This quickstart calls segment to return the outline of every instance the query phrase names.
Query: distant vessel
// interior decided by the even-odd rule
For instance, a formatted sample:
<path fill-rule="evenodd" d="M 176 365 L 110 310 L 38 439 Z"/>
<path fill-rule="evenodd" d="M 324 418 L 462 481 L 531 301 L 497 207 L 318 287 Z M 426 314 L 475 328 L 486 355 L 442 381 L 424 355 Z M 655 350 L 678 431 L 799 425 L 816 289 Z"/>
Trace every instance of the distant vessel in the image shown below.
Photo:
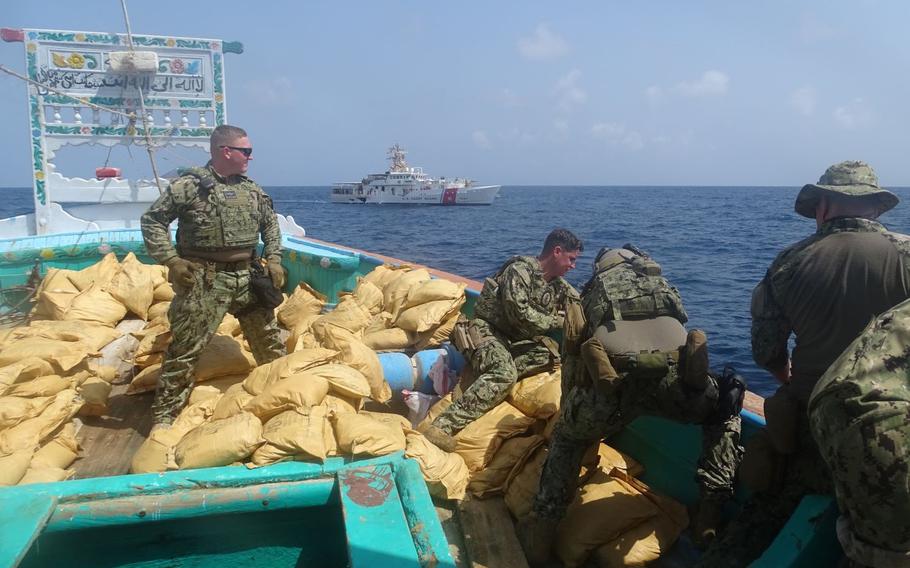
<path fill-rule="evenodd" d="M 332 203 L 423 204 L 452 205 L 491 205 L 500 189 L 500 185 L 474 186 L 472 180 L 461 178 L 450 179 L 429 177 L 420 167 L 409 167 L 405 160 L 405 151 L 396 143 L 388 152 L 388 158 L 391 162 L 391 168 L 384 173 L 370 174 L 359 182 L 336 183 L 332 186 L 331 199 Z"/>

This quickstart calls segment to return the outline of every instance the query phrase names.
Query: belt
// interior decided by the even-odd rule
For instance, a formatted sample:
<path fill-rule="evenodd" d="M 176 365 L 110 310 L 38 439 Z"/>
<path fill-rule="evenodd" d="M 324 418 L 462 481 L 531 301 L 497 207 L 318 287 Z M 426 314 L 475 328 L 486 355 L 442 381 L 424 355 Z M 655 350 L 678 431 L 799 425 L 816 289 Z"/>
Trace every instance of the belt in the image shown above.
<path fill-rule="evenodd" d="M 249 271 L 251 264 L 251 259 L 229 262 L 220 262 L 192 257 L 187 257 L 186 260 L 203 265 L 207 267 L 212 267 L 215 271 L 222 272 L 234 272 Z"/>
<path fill-rule="evenodd" d="M 668 365 L 674 365 L 678 364 L 679 358 L 679 350 L 673 351 L 662 351 L 651 353 L 647 352 L 641 353 L 631 353 L 609 354 L 609 358 L 615 369 L 621 372 L 638 368 L 640 359 L 642 355 L 650 356 L 661 355 L 665 356 Z"/>

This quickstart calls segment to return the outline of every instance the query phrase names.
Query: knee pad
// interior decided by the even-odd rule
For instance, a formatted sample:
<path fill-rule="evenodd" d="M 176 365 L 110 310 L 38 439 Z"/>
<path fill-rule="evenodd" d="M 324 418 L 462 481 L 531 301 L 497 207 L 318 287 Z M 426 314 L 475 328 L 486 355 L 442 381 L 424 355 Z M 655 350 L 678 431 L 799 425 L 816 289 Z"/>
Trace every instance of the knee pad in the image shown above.
<path fill-rule="evenodd" d="M 711 374 L 717 382 L 718 396 L 717 405 L 713 414 L 704 421 L 708 424 L 717 424 L 723 422 L 732 417 L 739 415 L 742 408 L 747 386 L 746 380 L 730 365 L 726 365 L 721 371 L 712 370 Z"/>

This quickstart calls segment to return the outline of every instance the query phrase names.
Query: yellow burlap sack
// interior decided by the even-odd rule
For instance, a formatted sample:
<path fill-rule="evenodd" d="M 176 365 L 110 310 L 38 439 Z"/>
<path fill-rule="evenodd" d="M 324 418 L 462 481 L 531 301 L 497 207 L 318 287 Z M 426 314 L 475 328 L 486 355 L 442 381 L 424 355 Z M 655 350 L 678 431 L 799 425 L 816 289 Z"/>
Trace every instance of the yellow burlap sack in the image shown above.
<path fill-rule="evenodd" d="M 316 406 L 306 409 L 296 409 L 283 412 L 266 422 L 263 428 L 262 435 L 266 442 L 253 453 L 251 462 L 260 466 L 291 458 L 301 462 L 309 458 L 324 462 L 326 455 L 325 429 L 330 428 L 325 407 Z"/>
<path fill-rule="evenodd" d="M 63 481 L 71 479 L 76 475 L 74 470 L 53 467 L 30 467 L 20 481 L 18 485 L 24 485 L 36 483 L 47 483 Z"/>
<path fill-rule="evenodd" d="M 102 324 L 80 321 L 64 321 L 40 320 L 31 322 L 29 326 L 16 329 L 11 338 L 38 337 L 53 340 L 71 342 L 80 342 L 93 351 L 97 351 L 124 334 L 120 331 Z"/>
<path fill-rule="evenodd" d="M 71 342 L 54 340 L 35 336 L 37 337 L 26 337 L 4 345 L 0 352 L 0 366 L 8 366 L 32 357 L 44 360 L 51 364 L 53 368 L 59 371 L 69 371 L 78 365 L 88 356 L 98 356 L 97 352 L 91 350 L 84 344 L 80 342 Z"/>
<path fill-rule="evenodd" d="M 379 314 L 382 310 L 383 298 L 383 291 L 377 286 L 370 282 L 360 278 L 356 287 L 353 293 L 353 298 L 373 315 Z"/>
<path fill-rule="evenodd" d="M 504 496 L 505 504 L 516 519 L 522 519 L 531 512 L 534 499 L 538 492 L 541 474 L 548 452 L 545 445 L 537 448 L 518 471 L 513 473 L 508 480 Z"/>
<path fill-rule="evenodd" d="M 226 313 L 221 323 L 217 329 L 216 334 L 233 337 L 236 337 L 242 334 L 242 329 L 238 318 L 229 313 Z"/>
<path fill-rule="evenodd" d="M 64 315 L 64 319 L 69 321 L 76 320 L 100 323 L 112 327 L 116 326 L 127 314 L 127 308 L 117 300 L 98 283 L 81 292 L 75 297 Z"/>
<path fill-rule="evenodd" d="M 383 289 L 383 310 L 392 314 L 393 318 L 397 318 L 399 313 L 402 309 L 406 302 L 411 289 L 431 279 L 429 273 L 425 268 L 418 269 L 404 272 L 389 282 Z"/>
<path fill-rule="evenodd" d="M 25 420 L 13 427 L 0 431 L 0 455 L 6 454 L 25 449 L 34 450 L 58 428 L 73 418 L 82 406 L 82 400 L 72 388 L 56 394 L 52 402 L 37 417 Z"/>
<path fill-rule="evenodd" d="M 349 398 L 333 395 L 330 390 L 320 405 L 325 408 L 328 414 L 336 413 L 356 413 L 362 408 L 362 399 L 358 398 Z"/>
<path fill-rule="evenodd" d="M 370 397 L 379 402 L 387 402 L 391 397 L 391 390 L 384 378 L 381 364 L 376 353 L 349 331 L 330 324 L 322 325 L 317 336 L 323 346 L 338 351 L 337 359 L 361 372 L 367 379 L 370 385 Z"/>
<path fill-rule="evenodd" d="M 208 384 L 204 384 L 202 385 L 195 385 L 191 392 L 188 400 L 188 404 L 194 404 L 211 399 L 216 399 L 216 400 L 222 396 L 222 392 L 220 389 Z"/>
<path fill-rule="evenodd" d="M 556 413 L 559 409 L 561 394 L 561 383 L 560 370 L 552 372 L 544 372 L 521 379 L 515 383 L 511 389 L 507 401 L 527 415 L 541 419 L 547 419 Z"/>
<path fill-rule="evenodd" d="M 332 311 L 320 316 L 311 324 L 311 328 L 318 339 L 321 339 L 320 334 L 320 328 L 324 325 L 331 325 L 342 329 L 354 334 L 359 334 L 369 325 L 372 320 L 372 315 L 368 309 L 360 304 L 355 298 L 346 298 L 337 304 L 337 305 Z"/>
<path fill-rule="evenodd" d="M 170 331 L 161 327 L 156 327 L 156 331 L 150 331 L 144 334 L 139 343 L 134 354 L 134 362 L 137 366 L 146 367 L 156 363 L 162 363 L 164 353 L 172 339 L 172 335 Z"/>
<path fill-rule="evenodd" d="M 74 422 L 69 422 L 63 426 L 55 436 L 35 453 L 29 467 L 33 469 L 51 468 L 66 469 L 76 460 L 79 455 L 80 447 L 77 440 Z"/>
<path fill-rule="evenodd" d="M 286 356 L 275 360 L 270 363 L 256 367 L 243 382 L 244 390 L 253 395 L 258 395 L 271 383 L 280 379 L 300 372 L 310 368 L 322 365 L 334 359 L 338 352 L 334 350 L 319 347 L 310 349 L 303 349 L 290 353 Z"/>
<path fill-rule="evenodd" d="M 405 449 L 406 443 L 404 431 L 400 428 L 379 421 L 369 416 L 358 414 L 337 414 L 331 418 L 339 451 L 347 455 L 370 455 L 375 456 L 384 455 Z"/>
<path fill-rule="evenodd" d="M 413 270 L 409 265 L 396 265 L 384 264 L 376 267 L 363 277 L 363 281 L 369 282 L 382 289 L 392 281 L 404 273 Z"/>
<path fill-rule="evenodd" d="M 319 347 L 320 343 L 316 340 L 311 328 L 311 324 L 317 320 L 320 316 L 310 316 L 299 321 L 297 325 L 289 334 L 285 342 L 286 347 L 289 353 L 303 349 Z"/>
<path fill-rule="evenodd" d="M 434 278 L 411 288 L 402 309 L 405 311 L 413 307 L 433 302 L 445 300 L 464 300 L 465 283 L 457 283 L 447 280 L 439 278 Z"/>
<path fill-rule="evenodd" d="M 604 471 L 611 472 L 614 468 L 631 477 L 637 477 L 644 473 L 644 466 L 636 460 L 604 443 L 600 443 L 598 450 L 598 467 Z"/>
<path fill-rule="evenodd" d="M 359 414 L 373 419 L 379 422 L 389 426 L 395 429 L 400 429 L 406 432 L 411 430 L 411 424 L 407 418 L 399 414 L 388 412 L 370 411 L 362 410 Z"/>
<path fill-rule="evenodd" d="M 33 449 L 18 450 L 8 455 L 0 455 L 0 486 L 12 486 L 18 484 L 27 471 L 33 455 Z"/>
<path fill-rule="evenodd" d="M 571 567 L 583 565 L 593 551 L 605 544 L 612 542 L 634 527 L 650 521 L 663 512 L 642 490 L 650 491 L 646 486 L 614 470 L 613 475 L 600 471 L 596 472 L 589 482 L 580 489 L 558 528 L 556 542 L 556 552 L 565 565 Z"/>
<path fill-rule="evenodd" d="M 249 375 L 249 373 L 242 373 L 240 374 L 223 376 L 214 378 L 205 382 L 202 386 L 215 388 L 222 393 L 224 393 L 230 388 L 243 382 Z"/>
<path fill-rule="evenodd" d="M 478 471 L 484 468 L 492 459 L 505 439 L 524 433 L 533 425 L 535 419 L 527 416 L 507 402 L 503 402 L 481 417 L 470 424 L 455 436 L 457 444 L 456 450 L 464 459 L 470 471 Z"/>
<path fill-rule="evenodd" d="M 138 373 L 134 377 L 127 389 L 127 394 L 129 395 L 147 392 L 155 389 L 161 374 L 161 363 L 155 363 L 143 369 Z"/>
<path fill-rule="evenodd" d="M 364 334 L 363 343 L 368 347 L 377 351 L 404 350 L 416 341 L 416 334 L 397 327 L 392 328 L 379 330 Z"/>
<path fill-rule="evenodd" d="M 251 353 L 243 348 L 240 342 L 232 336 L 216 334 L 202 352 L 196 367 L 195 373 L 196 381 L 201 382 L 217 377 L 246 373 L 256 366 L 255 360 Z"/>
<path fill-rule="evenodd" d="M 35 357 L 25 357 L 16 362 L 0 367 L 0 392 L 5 392 L 9 386 L 20 382 L 24 382 L 40 376 L 44 376 L 54 374 L 54 368 L 50 363 L 42 359 Z"/>
<path fill-rule="evenodd" d="M 283 326 L 290 330 L 294 329 L 304 320 L 311 318 L 320 314 L 328 298 L 314 289 L 304 282 L 300 282 L 293 292 L 276 310 L 276 317 Z"/>
<path fill-rule="evenodd" d="M 392 316 L 387 312 L 380 312 L 372 317 L 370 323 L 363 331 L 364 336 L 381 331 L 383 331 L 391 327 Z"/>
<path fill-rule="evenodd" d="M 17 396 L 4 396 L 0 398 L 0 430 L 6 429 L 16 425 L 27 419 L 33 418 L 41 414 L 54 400 L 54 396 L 49 396 L 29 398 Z"/>
<path fill-rule="evenodd" d="M 342 454 L 339 448 L 337 439 L 335 435 L 334 418 L 335 414 L 329 414 L 327 424 L 324 430 L 324 440 L 326 451 L 326 457 L 334 457 L 341 456 Z"/>
<path fill-rule="evenodd" d="M 153 305 L 162 302 L 169 302 L 174 298 L 175 293 L 169 282 L 163 282 L 156 286 L 153 291 Z"/>
<path fill-rule="evenodd" d="M 249 401 L 250 402 L 255 396 L 250 394 L 244 389 L 242 384 L 238 384 L 228 388 L 218 400 L 213 412 L 212 420 L 219 420 L 233 416 L 240 413 Z"/>
<path fill-rule="evenodd" d="M 414 431 L 408 431 L 406 435 L 406 443 L 405 456 L 417 461 L 431 495 L 439 498 L 460 500 L 464 498 L 468 482 L 469 472 L 463 459 L 456 453 L 447 453 L 428 441 L 423 435 Z"/>
<path fill-rule="evenodd" d="M 256 416 L 246 411 L 229 418 L 207 422 L 189 432 L 180 440 L 175 449 L 175 458 L 179 469 L 222 466 L 246 459 L 265 441 L 261 438 L 262 424 Z"/>
<path fill-rule="evenodd" d="M 412 307 L 403 310 L 395 321 L 395 326 L 416 333 L 422 333 L 437 328 L 445 321 L 451 318 L 453 314 L 457 314 L 464 302 L 464 297 L 452 300 L 438 300 L 429 302 Z"/>
<path fill-rule="evenodd" d="M 366 377 L 358 370 L 345 364 L 333 363 L 323 365 L 305 370 L 307 374 L 322 377 L 328 381 L 331 392 L 342 397 L 358 399 L 370 396 L 370 385 Z"/>
<path fill-rule="evenodd" d="M 143 473 L 160 472 L 177 469 L 177 465 L 174 459 L 174 448 L 187 433 L 202 424 L 213 415 L 216 399 L 210 399 L 185 407 L 170 427 L 153 431 L 132 457 L 130 473 Z"/>
<path fill-rule="evenodd" d="M 137 259 L 134 253 L 130 251 L 120 264 L 119 270 L 114 276 L 107 287 L 107 291 L 130 312 L 143 319 L 147 319 L 148 311 L 154 300 L 154 291 L 152 267 L 144 264 Z"/>
<path fill-rule="evenodd" d="M 150 306 L 147 315 L 149 322 L 164 320 L 166 321 L 167 315 L 171 305 L 171 301 L 160 301 L 155 303 Z"/>
<path fill-rule="evenodd" d="M 27 398 L 34 397 L 51 397 L 62 391 L 74 386 L 72 380 L 56 375 L 48 375 L 10 386 L 6 392 L 6 396 L 23 397 Z"/>
<path fill-rule="evenodd" d="M 659 505 L 663 512 L 645 522 L 638 525 L 625 532 L 619 537 L 608 543 L 597 548 L 593 555 L 599 567 L 606 568 L 643 567 L 658 559 L 662 553 L 672 547 L 680 534 L 688 524 L 688 516 L 684 506 L 663 496 Z"/>
<path fill-rule="evenodd" d="M 53 320 L 61 319 L 73 298 L 80 291 L 71 281 L 68 276 L 75 271 L 63 269 L 50 268 L 35 293 L 36 303 L 31 312 L 32 318 L 49 318 Z"/>
<path fill-rule="evenodd" d="M 449 340 L 456 324 L 461 313 L 461 307 L 449 314 L 438 326 L 418 335 L 417 340 L 414 345 L 414 349 L 420 350 L 438 347 Z"/>
<path fill-rule="evenodd" d="M 472 494 L 480 498 L 487 498 L 504 492 L 509 478 L 517 475 L 522 469 L 526 462 L 538 448 L 545 444 L 546 440 L 542 436 L 536 435 L 509 438 L 503 443 L 490 462 L 485 468 L 472 474 L 468 487 Z"/>
<path fill-rule="evenodd" d="M 30 315 L 34 318 L 49 318 L 49 320 L 63 320 L 67 311 L 75 298 L 79 295 L 79 291 L 59 290 L 55 290 L 51 289 L 35 293 L 36 303 Z"/>
<path fill-rule="evenodd" d="M 88 289 L 94 284 L 103 287 L 107 286 L 119 270 L 120 265 L 114 253 L 108 253 L 98 262 L 86 268 L 68 274 L 69 279 L 80 291 L 84 291 Z"/>
<path fill-rule="evenodd" d="M 299 408 L 307 408 L 321 404 L 329 389 L 329 382 L 323 377 L 305 371 L 276 381 L 267 387 L 244 406 L 244 410 L 253 413 L 264 422 L 283 411 Z"/>

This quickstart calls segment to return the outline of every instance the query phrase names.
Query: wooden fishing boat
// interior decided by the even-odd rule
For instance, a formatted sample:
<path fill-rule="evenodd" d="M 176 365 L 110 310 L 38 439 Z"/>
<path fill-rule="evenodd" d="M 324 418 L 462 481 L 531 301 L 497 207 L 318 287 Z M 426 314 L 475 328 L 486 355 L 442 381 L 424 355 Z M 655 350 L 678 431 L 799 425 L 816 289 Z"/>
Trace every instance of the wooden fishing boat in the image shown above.
<path fill-rule="evenodd" d="M 85 448 L 86 457 L 77 466 L 77 480 L 0 489 L 0 566 L 50 566 L 50 565 L 161 566 L 222 564 L 323 566 L 524 566 L 523 559 L 501 499 L 469 500 L 458 505 L 437 502 L 435 508 L 415 463 L 398 454 L 374 459 L 331 458 L 321 465 L 287 462 L 249 470 L 240 466 L 126 476 L 130 458 L 149 431 L 149 397 L 124 397 L 116 388 L 107 417 L 86 418 L 79 440 Z M 36 278 L 52 268 L 79 269 L 95 263 L 107 252 L 130 253 L 149 263 L 135 220 L 157 193 L 154 180 L 141 185 L 109 177 L 75 180 L 62 177 L 49 162 L 55 151 L 68 144 L 98 143 L 109 146 L 154 135 L 154 144 L 205 147 L 212 124 L 225 123 L 222 54 L 243 50 L 237 44 L 162 36 L 133 36 L 130 42 L 157 53 L 162 62 L 161 89 L 186 89 L 187 77 L 175 79 L 195 61 L 202 86 L 192 99 L 186 93 L 157 92 L 154 98 L 121 96 L 113 101 L 109 93 L 98 93 L 105 78 L 86 79 L 114 71 L 84 68 L 94 55 L 96 65 L 107 65 L 113 51 L 127 44 L 126 36 L 40 30 L 4 30 L 3 39 L 25 42 L 29 79 L 36 213 L 0 222 L 0 309 L 9 322 L 29 306 L 25 300 Z M 701 448 L 699 426 L 684 426 L 655 417 L 641 417 L 609 442 L 646 466 L 643 482 L 687 505 L 694 504 L 698 491 L 692 477 Z M 281 219 L 289 289 L 303 281 L 336 302 L 340 291 L 353 290 L 357 278 L 386 263 L 398 264 L 399 260 L 306 238 L 293 219 Z M 836 506 L 829 496 L 808 496 L 756 566 L 833 565 L 841 553 L 834 534 Z M 133 110 L 132 122 L 102 126 L 99 109 L 91 121 L 81 116 L 89 103 Z M 745 438 L 764 426 L 759 398 L 751 394 L 742 413 Z M 137 99 L 162 116 L 158 126 L 134 119 Z M 396 387 L 424 379 L 421 372 L 386 377 Z M 471 314 L 480 283 L 467 281 L 465 313 Z M 116 80 L 117 89 L 158 85 L 153 78 L 143 81 Z M 183 119 L 198 111 L 200 119 L 209 112 L 211 123 L 204 120 L 190 127 Z M 50 77 L 71 77 L 57 81 L 53 91 L 40 85 Z M 180 113 L 182 124 L 173 127 L 171 113 Z M 88 93 L 87 83 L 102 81 Z M 460 278 L 432 271 L 454 281 Z"/>

